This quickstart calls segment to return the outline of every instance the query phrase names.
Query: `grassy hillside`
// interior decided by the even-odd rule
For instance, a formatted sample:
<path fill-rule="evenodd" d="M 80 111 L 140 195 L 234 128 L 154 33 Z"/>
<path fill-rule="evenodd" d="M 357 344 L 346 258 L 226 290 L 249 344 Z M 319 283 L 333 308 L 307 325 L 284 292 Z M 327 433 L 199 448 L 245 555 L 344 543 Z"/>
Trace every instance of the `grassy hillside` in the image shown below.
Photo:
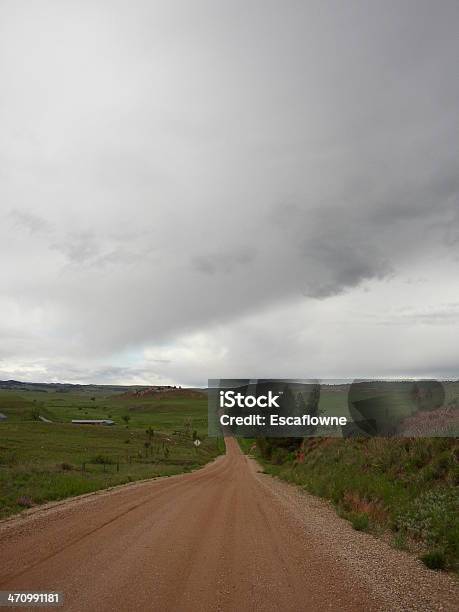
<path fill-rule="evenodd" d="M 223 443 L 207 437 L 207 399 L 205 395 L 180 391 L 139 398 L 125 393 L 126 389 L 89 386 L 83 387 L 41 385 L 23 389 L 0 389 L 0 412 L 8 417 L 0 422 L 0 518 L 37 504 L 80 494 L 139 479 L 169 475 L 191 470 L 204 464 L 223 451 Z M 71 423 L 71 419 L 108 419 L 115 420 L 115 426 L 76 425 Z M 202 443 L 197 449 L 192 442 L 197 436 Z M 44 417 L 53 422 L 43 423 L 39 417 Z"/>
<path fill-rule="evenodd" d="M 411 395 L 413 383 L 408 381 L 375 381 L 371 382 L 367 381 L 360 385 L 333 385 L 321 384 L 319 407 L 319 413 L 325 415 L 344 416 L 352 421 L 352 416 L 349 411 L 349 400 L 363 399 L 366 397 L 384 399 L 391 405 L 391 420 L 394 424 L 398 419 L 406 418 L 412 416 L 414 406 Z M 403 426 L 399 425 L 398 434 L 404 436 L 423 435 L 444 436 L 459 435 L 459 425 L 457 415 L 457 411 L 459 404 L 459 381 L 442 381 L 442 389 L 444 396 L 444 407 L 440 414 L 429 409 L 431 417 L 436 419 L 424 424 L 416 423 L 416 419 L 408 419 Z M 330 436 L 330 428 L 318 429 L 318 433 L 324 436 Z M 417 417 L 428 416 L 429 412 L 421 412 Z M 450 411 L 449 418 L 445 418 L 445 412 Z M 340 430 L 335 435 L 341 436 Z"/>
<path fill-rule="evenodd" d="M 395 546 L 412 550 L 419 554 L 427 566 L 438 569 L 443 568 L 458 569 L 459 555 L 459 442 L 457 438 L 395 439 L 376 438 L 347 440 L 318 438 L 304 441 L 304 459 L 284 449 L 269 451 L 263 442 L 258 442 L 258 455 L 267 472 L 299 485 L 313 494 L 330 499 L 342 516 L 350 520 L 356 529 L 370 531 L 376 534 L 389 534 Z"/>

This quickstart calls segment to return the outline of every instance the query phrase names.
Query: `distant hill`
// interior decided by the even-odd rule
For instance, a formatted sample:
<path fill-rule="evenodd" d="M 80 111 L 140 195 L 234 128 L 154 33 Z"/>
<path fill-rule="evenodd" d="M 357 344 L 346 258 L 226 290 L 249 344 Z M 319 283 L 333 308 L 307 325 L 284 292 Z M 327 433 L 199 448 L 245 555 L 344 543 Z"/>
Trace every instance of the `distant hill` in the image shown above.
<path fill-rule="evenodd" d="M 152 397 L 160 399 L 167 398 L 175 398 L 197 399 L 204 396 L 207 390 L 188 388 L 184 388 L 173 386 L 160 386 L 158 385 L 133 391 L 133 390 L 124 393 L 119 397 L 137 399 L 142 399 L 148 397 Z"/>
<path fill-rule="evenodd" d="M 138 386 L 108 385 L 97 385 L 91 384 L 85 385 L 81 384 L 61 383 L 43 383 L 25 382 L 14 380 L 8 380 L 4 381 L 0 381 L 0 389 L 6 389 L 22 391 L 45 392 L 60 392 L 64 393 L 72 390 L 87 391 L 89 392 L 98 390 L 107 392 L 115 392 L 119 393 L 126 390 L 139 389 L 142 387 Z"/>
<path fill-rule="evenodd" d="M 106 393 L 121 394 L 132 397 L 139 397 L 155 395 L 156 397 L 160 393 L 180 392 L 175 396 L 188 397 L 196 397 L 202 393 L 206 393 L 207 389 L 198 389 L 174 387 L 175 386 L 157 385 L 108 385 L 86 384 L 58 383 L 42 383 L 26 382 L 14 380 L 7 380 L 5 381 L 0 381 L 0 389 L 13 390 L 24 392 L 41 392 L 68 393 L 72 391 L 76 391 L 86 393 L 102 392 Z"/>

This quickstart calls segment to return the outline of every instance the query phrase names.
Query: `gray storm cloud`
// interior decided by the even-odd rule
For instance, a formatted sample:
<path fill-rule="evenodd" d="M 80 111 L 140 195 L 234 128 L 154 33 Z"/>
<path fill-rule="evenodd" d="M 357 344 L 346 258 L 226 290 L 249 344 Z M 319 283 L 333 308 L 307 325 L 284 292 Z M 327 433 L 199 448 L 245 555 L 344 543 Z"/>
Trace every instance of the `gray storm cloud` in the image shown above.
<path fill-rule="evenodd" d="M 358 311 L 362 286 L 383 283 L 387 303 L 397 302 L 399 289 L 389 283 L 400 276 L 421 275 L 427 292 L 434 273 L 450 291 L 459 255 L 458 221 L 459 165 L 457 55 L 458 2 L 241 2 L 39 2 L 2 2 L 0 6 L 1 143 L 0 198 L 0 313 L 0 373 L 29 372 L 31 360 L 46 360 L 45 370 L 37 375 L 123 380 L 122 371 L 148 379 L 147 369 L 168 366 L 160 375 L 176 380 L 197 381 L 198 375 L 188 353 L 135 365 L 119 365 L 120 356 L 157 345 L 160 355 L 195 333 L 206 335 L 208 345 L 223 337 L 231 359 L 244 366 L 240 345 L 248 355 L 247 337 L 257 345 L 277 347 L 277 338 L 293 332 L 283 317 L 289 308 L 308 309 L 308 300 L 334 303 L 339 295 L 354 295 Z M 286 347 L 263 351 L 259 359 L 269 359 L 270 375 L 285 361 Z M 316 338 L 311 345 L 291 348 L 297 362 L 321 350 Z M 253 328 L 255 315 L 267 317 L 262 341 Z M 344 349 L 335 349 L 336 370 L 350 358 Z M 432 340 L 419 333 L 418 352 L 426 351 Z M 197 350 L 204 372 L 213 360 Z M 422 315 L 405 318 L 408 327 Z M 455 357 L 448 354 L 447 360 L 449 373 Z M 409 371 L 406 359 L 398 367 Z"/>

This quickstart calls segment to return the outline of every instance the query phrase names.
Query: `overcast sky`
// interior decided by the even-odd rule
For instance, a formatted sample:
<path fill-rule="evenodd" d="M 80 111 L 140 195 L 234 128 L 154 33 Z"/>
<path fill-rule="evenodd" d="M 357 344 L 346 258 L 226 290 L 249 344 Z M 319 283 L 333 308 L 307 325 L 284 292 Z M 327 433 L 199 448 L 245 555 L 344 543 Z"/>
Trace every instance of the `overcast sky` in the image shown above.
<path fill-rule="evenodd" d="M 276 0 L 0 1 L 0 379 L 79 382 L 205 385 L 208 377 L 288 377 L 459 376 L 459 78 L 459 2 L 391 0 L 351 2 Z"/>

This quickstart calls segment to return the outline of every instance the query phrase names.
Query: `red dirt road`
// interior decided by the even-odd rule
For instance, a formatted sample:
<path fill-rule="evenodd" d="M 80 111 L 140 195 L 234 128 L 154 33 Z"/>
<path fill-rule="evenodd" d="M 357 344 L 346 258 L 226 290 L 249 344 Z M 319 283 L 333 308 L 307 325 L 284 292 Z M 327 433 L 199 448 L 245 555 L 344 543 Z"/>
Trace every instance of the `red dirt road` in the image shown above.
<path fill-rule="evenodd" d="M 80 611 L 215 611 L 265 611 L 336 610 L 347 611 L 395 609 L 388 601 L 381 601 L 363 581 L 359 583 L 351 567 L 332 555 L 324 554 L 303 528 L 294 505 L 283 504 L 257 474 L 253 462 L 242 455 L 236 441 L 227 439 L 227 454 L 197 472 L 125 487 L 109 492 L 87 497 L 0 524 L 0 590 L 61 591 L 65 597 L 64 610 Z"/>

